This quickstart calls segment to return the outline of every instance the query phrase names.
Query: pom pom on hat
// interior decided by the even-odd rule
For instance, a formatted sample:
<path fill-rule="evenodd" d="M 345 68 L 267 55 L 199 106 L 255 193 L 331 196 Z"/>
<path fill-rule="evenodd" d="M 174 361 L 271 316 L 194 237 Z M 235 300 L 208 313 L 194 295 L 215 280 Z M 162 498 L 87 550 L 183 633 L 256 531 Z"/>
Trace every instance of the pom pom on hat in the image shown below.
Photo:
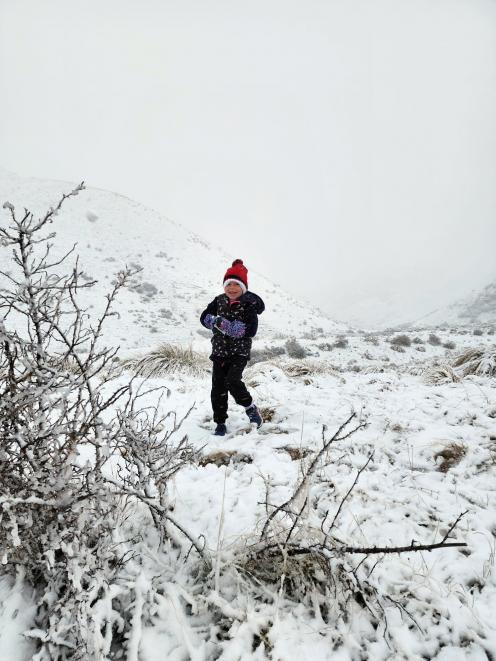
<path fill-rule="evenodd" d="M 226 270 L 223 280 L 224 287 L 230 282 L 234 282 L 238 284 L 241 288 L 244 294 L 248 288 L 248 272 L 241 259 L 235 259 L 232 264 L 233 265 Z"/>

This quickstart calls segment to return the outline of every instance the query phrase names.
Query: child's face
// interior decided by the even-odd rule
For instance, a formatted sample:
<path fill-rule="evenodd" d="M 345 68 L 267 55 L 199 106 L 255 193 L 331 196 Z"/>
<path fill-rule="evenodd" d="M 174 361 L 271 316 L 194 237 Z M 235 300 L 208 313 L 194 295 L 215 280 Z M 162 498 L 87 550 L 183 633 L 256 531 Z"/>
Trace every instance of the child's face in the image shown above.
<path fill-rule="evenodd" d="M 224 288 L 224 290 L 226 294 L 230 300 L 234 300 L 240 297 L 242 293 L 242 289 L 241 288 L 238 284 L 232 282 L 227 284 Z"/>

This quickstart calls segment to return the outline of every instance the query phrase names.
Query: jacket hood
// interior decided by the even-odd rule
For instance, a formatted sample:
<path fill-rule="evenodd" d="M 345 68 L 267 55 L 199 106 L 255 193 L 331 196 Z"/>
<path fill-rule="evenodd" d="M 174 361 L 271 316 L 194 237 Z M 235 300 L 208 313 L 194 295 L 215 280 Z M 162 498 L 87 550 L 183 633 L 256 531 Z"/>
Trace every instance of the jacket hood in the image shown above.
<path fill-rule="evenodd" d="M 260 315 L 265 309 L 265 305 L 261 297 L 250 291 L 248 291 L 239 298 L 244 302 L 247 302 L 253 305 L 258 315 Z"/>

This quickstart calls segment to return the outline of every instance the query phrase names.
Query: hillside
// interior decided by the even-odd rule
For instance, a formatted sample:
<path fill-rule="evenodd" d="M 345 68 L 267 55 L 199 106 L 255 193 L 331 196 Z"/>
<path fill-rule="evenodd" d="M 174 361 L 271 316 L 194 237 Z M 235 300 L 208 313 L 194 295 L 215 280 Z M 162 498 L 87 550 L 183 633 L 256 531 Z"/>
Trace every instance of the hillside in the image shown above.
<path fill-rule="evenodd" d="M 112 339 L 117 338 L 123 351 L 149 347 L 161 342 L 179 342 L 205 346 L 198 319 L 201 310 L 221 291 L 222 276 L 235 257 L 242 257 L 249 268 L 249 286 L 268 303 L 257 341 L 261 347 L 278 336 L 325 335 L 343 332 L 348 327 L 334 322 L 320 310 L 296 299 L 276 284 L 250 269 L 249 255 L 228 255 L 221 249 L 155 211 L 116 193 L 89 188 L 68 201 L 52 229 L 57 233 L 56 247 L 59 254 L 77 244 L 75 251 L 88 280 L 99 281 L 85 302 L 91 308 L 108 290 L 115 274 L 126 266 L 140 270 L 130 287 L 120 296 L 117 306 L 120 318 L 112 319 L 107 330 Z M 62 193 L 71 191 L 75 184 L 19 177 L 0 168 L 0 202 L 9 201 L 21 211 L 25 207 L 40 215 L 57 203 Z"/>
<path fill-rule="evenodd" d="M 298 340 L 294 351 L 252 362 L 243 377 L 265 419 L 261 429 L 249 427 L 244 410 L 230 401 L 227 437 L 213 437 L 207 335 L 197 333 L 199 304 L 218 291 L 224 265 L 232 259 L 181 227 L 130 200 L 114 194 L 90 189 L 66 204 L 54 223 L 59 254 L 77 240 L 87 273 L 99 281 L 85 302 L 98 309 L 116 270 L 126 263 L 144 268 L 119 302 L 120 319 L 111 318 L 105 337 L 111 346 L 121 343 L 123 358 L 146 354 L 164 340 L 195 349 L 179 355 L 172 367 L 166 352 L 158 355 L 155 377 L 144 379 L 132 361 L 91 377 L 73 396 L 79 372 L 74 364 L 51 362 L 49 352 L 42 369 L 19 356 L 17 382 L 1 391 L 8 400 L 5 423 L 0 426 L 0 474 L 4 479 L 0 493 L 0 658 L 10 661 L 164 661 L 489 661 L 496 650 L 496 490 L 496 347 L 492 328 L 439 328 L 399 334 L 347 330 L 253 272 L 250 285 L 269 302 L 258 346 L 284 346 L 293 334 Z M 4 175 L 0 179 L 1 197 L 41 212 L 71 186 Z M 15 335 L 0 345 L 0 387 L 12 382 Z M 101 395 L 102 415 L 86 418 L 80 412 L 87 391 Z M 63 449 L 68 461 L 57 475 L 49 461 L 33 476 L 45 442 L 55 463 Z M 113 392 L 138 393 L 137 410 L 123 410 L 123 402 Z M 4 247 L 0 247 L 3 270 L 14 268 Z M 18 342 L 31 357 L 35 342 Z"/>
<path fill-rule="evenodd" d="M 496 324 L 496 279 L 479 291 L 475 291 L 469 295 L 459 299 L 446 306 L 435 310 L 417 320 L 414 325 L 433 327 L 443 324 L 447 324 L 451 326 L 462 325 L 479 325 Z"/>

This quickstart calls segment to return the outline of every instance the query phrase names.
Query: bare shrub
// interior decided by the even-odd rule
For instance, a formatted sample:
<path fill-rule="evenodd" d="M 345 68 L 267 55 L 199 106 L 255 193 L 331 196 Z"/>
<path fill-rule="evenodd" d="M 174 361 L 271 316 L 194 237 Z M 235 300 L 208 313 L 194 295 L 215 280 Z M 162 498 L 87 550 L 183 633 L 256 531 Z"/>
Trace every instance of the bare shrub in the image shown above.
<path fill-rule="evenodd" d="M 428 342 L 433 346 L 437 346 L 441 345 L 441 339 L 436 335 L 432 333 L 429 335 Z"/>
<path fill-rule="evenodd" d="M 482 336 L 483 334 L 483 330 L 481 329 L 474 329 L 473 331 L 473 335 L 476 336 Z"/>
<path fill-rule="evenodd" d="M 349 342 L 347 338 L 343 336 L 341 336 L 333 343 L 332 347 L 334 348 L 341 349 L 345 349 L 349 346 Z"/>
<path fill-rule="evenodd" d="M 196 352 L 190 347 L 184 347 L 167 343 L 163 343 L 144 356 L 137 358 L 132 358 L 122 361 L 123 367 L 132 371 L 136 375 L 148 378 L 164 376 L 168 374 L 179 373 L 185 373 L 193 375 L 200 375 L 205 373 L 210 369 L 209 361 L 206 355 Z"/>
<path fill-rule="evenodd" d="M 324 351 L 325 352 L 330 351 L 333 349 L 333 345 L 328 342 L 324 342 L 317 345 L 317 347 L 320 351 Z"/>
<path fill-rule="evenodd" d="M 266 518 L 258 540 L 250 545 L 244 544 L 237 556 L 237 562 L 231 564 L 257 590 L 264 585 L 264 595 L 272 593 L 279 603 L 285 597 L 318 613 L 325 622 L 347 622 L 353 615 L 353 610 L 363 608 L 373 613 L 374 628 L 383 622 L 384 630 L 388 629 L 386 606 L 395 605 L 401 612 L 409 614 L 404 600 L 387 594 L 371 577 L 377 563 L 373 559 L 367 567 L 368 556 L 382 557 L 387 554 L 408 553 L 451 547 L 464 547 L 465 543 L 449 539 L 465 512 L 460 514 L 437 543 L 423 543 L 413 540 L 402 546 L 379 546 L 357 547 L 345 543 L 339 524 L 361 475 L 373 459 L 372 453 L 343 490 L 329 490 L 325 471 L 334 444 L 345 441 L 365 426 L 362 422 L 350 428 L 350 423 L 356 414 L 352 414 L 332 436 L 323 427 L 321 447 L 302 464 L 301 475 L 291 495 L 278 505 L 271 503 L 268 496 L 266 503 Z M 320 479 L 326 488 L 310 490 L 310 484 L 314 484 Z M 351 561 L 356 553 L 364 559 L 356 562 Z M 388 645 L 394 652 L 394 641 L 390 637 Z M 266 493 L 270 496 L 270 483 Z"/>
<path fill-rule="evenodd" d="M 285 349 L 282 347 L 265 347 L 267 348 L 252 350 L 251 353 L 250 364 L 252 365 L 261 362 L 267 361 L 273 359 L 286 353 Z"/>
<path fill-rule="evenodd" d="M 452 350 L 456 348 L 456 345 L 454 341 L 446 341 L 442 346 L 447 349 L 450 350 Z"/>
<path fill-rule="evenodd" d="M 305 357 L 307 353 L 304 347 L 294 338 L 291 338 L 286 341 L 285 346 L 287 354 L 292 358 L 301 359 Z"/>
<path fill-rule="evenodd" d="M 424 344 L 424 340 L 421 338 L 417 336 L 411 341 L 415 344 L 420 345 Z"/>
<path fill-rule="evenodd" d="M 391 345 L 399 346 L 404 347 L 410 347 L 412 343 L 411 339 L 408 335 L 402 334 L 403 335 L 398 335 L 392 338 L 391 341 Z"/>
<path fill-rule="evenodd" d="M 379 339 L 377 336 L 373 335 L 367 335 L 364 337 L 364 341 L 371 344 L 375 346 L 378 346 L 379 344 Z"/>
<path fill-rule="evenodd" d="M 87 312 L 78 305 L 78 292 L 95 284 L 84 279 L 77 259 L 67 275 L 58 273 L 72 251 L 58 259 L 51 254 L 53 233 L 45 233 L 66 200 L 84 190 L 81 184 L 38 220 L 26 209 L 19 216 L 11 203 L 4 204 L 10 215 L 10 226 L 0 226 L 0 246 L 9 249 L 13 265 L 8 273 L 0 269 L 0 482 L 0 553 L 3 573 L 17 574 L 31 585 L 37 609 L 33 628 L 25 633 L 35 643 L 37 661 L 80 661 L 111 658 L 112 647 L 126 650 L 134 625 L 127 614 L 134 598 L 132 585 L 122 576 L 122 569 L 133 553 L 118 531 L 140 499 L 152 509 L 162 538 L 168 533 L 164 525 L 172 520 L 167 511 L 167 480 L 195 455 L 184 438 L 177 444 L 167 441 L 181 426 L 175 422 L 163 432 L 166 421 L 154 408 L 139 409 L 140 395 L 133 382 L 113 384 L 110 367 L 117 351 L 102 344 L 102 330 L 118 293 L 133 272 L 127 270 L 119 273 L 101 314 L 89 323 Z M 117 459 L 121 480 L 113 481 L 109 458 Z M 189 540 L 202 553 L 194 537 Z"/>

